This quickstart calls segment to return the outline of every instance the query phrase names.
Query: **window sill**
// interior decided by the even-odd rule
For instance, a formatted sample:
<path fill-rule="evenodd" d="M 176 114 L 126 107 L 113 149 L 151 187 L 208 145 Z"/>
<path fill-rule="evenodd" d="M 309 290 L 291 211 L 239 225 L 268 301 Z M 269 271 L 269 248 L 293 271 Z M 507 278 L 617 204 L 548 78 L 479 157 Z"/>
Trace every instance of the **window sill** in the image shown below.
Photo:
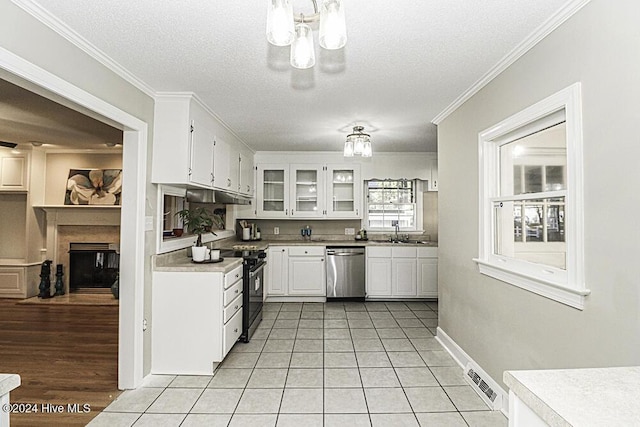
<path fill-rule="evenodd" d="M 478 265 L 480 273 L 510 284 L 580 310 L 584 310 L 584 298 L 590 294 L 590 290 L 580 290 L 567 287 L 559 284 L 533 277 L 511 269 L 507 269 L 481 259 L 473 259 Z"/>

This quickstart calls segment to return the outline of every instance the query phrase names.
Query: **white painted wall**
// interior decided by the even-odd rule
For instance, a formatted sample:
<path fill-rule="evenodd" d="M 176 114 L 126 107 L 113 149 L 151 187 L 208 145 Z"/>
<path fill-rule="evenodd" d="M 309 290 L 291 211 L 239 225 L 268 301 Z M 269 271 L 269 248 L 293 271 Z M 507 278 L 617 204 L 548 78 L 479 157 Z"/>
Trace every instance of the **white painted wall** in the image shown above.
<path fill-rule="evenodd" d="M 442 122 L 438 127 L 439 189 L 439 326 L 501 385 L 503 370 L 640 365 L 640 262 L 640 229 L 638 225 L 640 170 L 640 139 L 638 129 L 640 121 L 640 25 L 640 2 L 593 0 Z M 473 258 L 478 256 L 478 133 L 575 82 L 582 82 L 583 96 L 585 197 L 585 243 L 586 286 L 592 291 L 581 311 L 479 274 Z"/>

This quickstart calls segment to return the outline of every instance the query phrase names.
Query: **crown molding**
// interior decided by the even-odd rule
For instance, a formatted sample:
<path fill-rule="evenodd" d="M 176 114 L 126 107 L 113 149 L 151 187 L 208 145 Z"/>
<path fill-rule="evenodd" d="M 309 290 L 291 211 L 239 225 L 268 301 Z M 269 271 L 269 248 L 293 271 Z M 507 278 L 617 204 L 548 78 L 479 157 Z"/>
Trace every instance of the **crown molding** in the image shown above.
<path fill-rule="evenodd" d="M 589 0 L 573 0 L 564 6 L 537 28 L 518 45 L 504 57 L 469 88 L 459 96 L 441 112 L 430 121 L 434 124 L 438 125 L 451 114 L 494 79 L 542 40 L 591 1 Z"/>
<path fill-rule="evenodd" d="M 156 92 L 156 98 L 164 97 L 165 98 L 188 99 L 192 99 L 217 121 L 242 144 L 253 153 L 257 152 L 243 140 L 224 120 L 201 99 L 196 93 L 187 91 L 164 91 L 162 92 Z"/>
<path fill-rule="evenodd" d="M 155 99 L 155 91 L 148 85 L 84 38 L 33 0 L 12 0 L 12 2 L 44 24 L 55 32 L 99 62 L 120 77 L 150 97 Z"/>

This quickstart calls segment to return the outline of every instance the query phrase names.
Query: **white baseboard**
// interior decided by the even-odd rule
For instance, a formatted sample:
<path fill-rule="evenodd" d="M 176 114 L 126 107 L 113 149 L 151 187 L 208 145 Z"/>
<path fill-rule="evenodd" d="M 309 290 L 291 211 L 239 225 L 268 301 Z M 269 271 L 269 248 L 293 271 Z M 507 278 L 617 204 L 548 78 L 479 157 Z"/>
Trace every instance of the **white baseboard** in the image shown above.
<path fill-rule="evenodd" d="M 480 365 L 471 358 L 460 346 L 439 327 L 437 329 L 436 340 L 445 348 L 464 371 L 466 365 L 470 362 L 479 367 Z M 498 394 L 501 395 L 502 401 L 502 406 L 500 410 L 508 419 L 509 411 L 509 398 L 508 393 L 483 370 L 480 368 L 479 370 L 486 382 L 488 380 L 493 384 L 490 384 L 491 388 Z"/>

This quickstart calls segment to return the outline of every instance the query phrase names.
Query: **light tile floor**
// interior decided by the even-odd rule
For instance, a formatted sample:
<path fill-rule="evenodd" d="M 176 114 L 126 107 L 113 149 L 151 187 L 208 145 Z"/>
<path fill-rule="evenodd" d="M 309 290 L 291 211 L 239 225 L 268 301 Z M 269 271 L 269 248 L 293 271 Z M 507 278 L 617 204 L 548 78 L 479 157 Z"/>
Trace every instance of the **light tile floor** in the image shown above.
<path fill-rule="evenodd" d="M 125 392 L 91 422 L 90 426 L 246 426 L 257 427 L 320 426 L 329 427 L 390 426 L 464 426 L 479 427 L 507 426 L 507 419 L 499 412 L 491 411 L 465 381 L 462 370 L 434 338 L 437 316 L 437 302 L 397 302 L 333 303 L 265 303 L 263 320 L 249 344 L 237 343 L 213 376 L 149 376 L 142 388 Z"/>

